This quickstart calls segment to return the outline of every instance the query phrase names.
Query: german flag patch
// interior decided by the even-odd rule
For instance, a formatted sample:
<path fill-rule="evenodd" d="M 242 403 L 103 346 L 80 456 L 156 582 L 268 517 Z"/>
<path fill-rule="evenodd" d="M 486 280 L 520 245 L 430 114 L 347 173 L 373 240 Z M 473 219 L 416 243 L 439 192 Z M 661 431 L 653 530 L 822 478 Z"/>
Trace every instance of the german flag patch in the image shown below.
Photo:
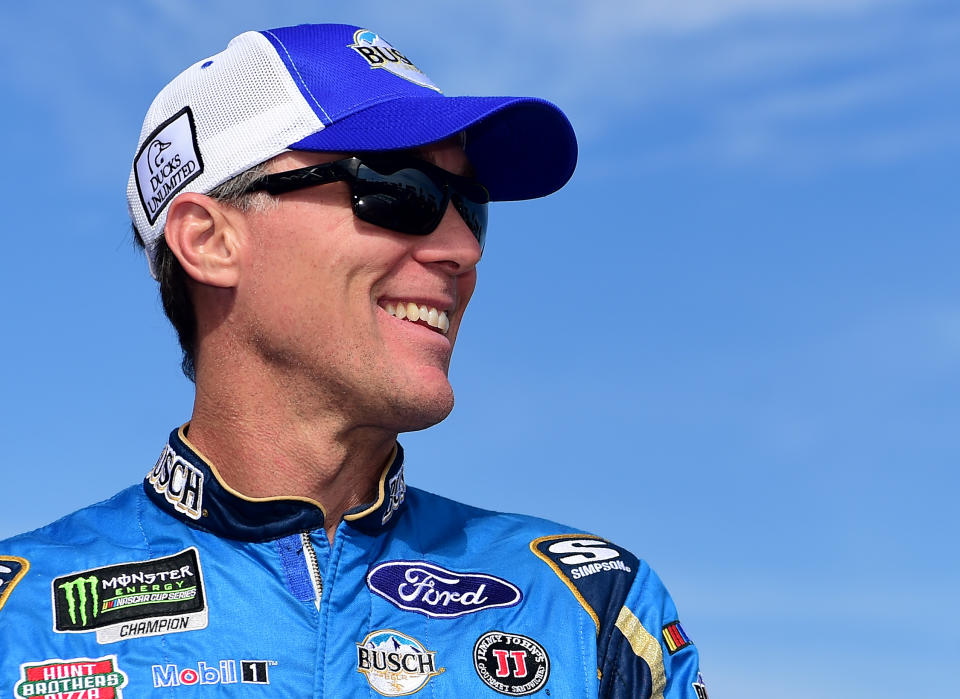
<path fill-rule="evenodd" d="M 684 648 L 692 644 L 689 638 L 686 634 L 678 621 L 673 621 L 662 628 L 662 635 L 666 645 L 671 655 Z"/>

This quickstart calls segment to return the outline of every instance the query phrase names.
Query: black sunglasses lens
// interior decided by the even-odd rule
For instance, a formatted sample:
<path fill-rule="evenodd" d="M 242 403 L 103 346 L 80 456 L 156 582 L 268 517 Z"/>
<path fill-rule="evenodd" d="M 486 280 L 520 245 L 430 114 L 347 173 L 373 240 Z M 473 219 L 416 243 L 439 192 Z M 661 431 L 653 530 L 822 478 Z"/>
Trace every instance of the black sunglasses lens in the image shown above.
<path fill-rule="evenodd" d="M 488 207 L 486 203 L 480 203 L 463 196 L 456 192 L 451 198 L 453 204 L 463 220 L 471 231 L 479 243 L 481 251 L 484 249 L 487 224 Z"/>
<path fill-rule="evenodd" d="M 375 225 L 406 234 L 427 235 L 435 229 L 443 215 L 446 202 L 443 189 L 424 173 L 414 168 L 404 168 L 394 169 L 383 166 L 372 167 L 363 162 L 359 167 L 352 188 L 355 215 L 360 219 Z"/>

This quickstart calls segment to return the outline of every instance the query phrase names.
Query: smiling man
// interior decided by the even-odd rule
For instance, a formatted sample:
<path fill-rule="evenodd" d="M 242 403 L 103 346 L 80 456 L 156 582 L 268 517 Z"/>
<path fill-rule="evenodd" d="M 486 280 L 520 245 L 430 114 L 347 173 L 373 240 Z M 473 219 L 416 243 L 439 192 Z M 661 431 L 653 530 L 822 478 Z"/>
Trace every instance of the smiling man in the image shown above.
<path fill-rule="evenodd" d="M 576 165 L 576 141 L 568 120 L 554 105 L 534 98 L 446 97 L 409 58 L 372 31 L 344 25 L 302 25 L 240 35 L 221 53 L 195 63 L 164 88 L 147 111 L 127 185 L 131 219 L 183 348 L 183 370 L 197 385 L 192 417 L 173 432 L 143 483 L 36 531 L 0 543 L 0 674 L 15 696 L 167 696 L 186 684 L 195 696 L 402 696 L 422 691 L 429 696 L 706 697 L 693 647 L 661 582 L 645 563 L 606 539 L 543 520 L 480 510 L 405 486 L 399 433 L 429 427 L 449 415 L 454 398 L 447 374 L 459 327 L 475 287 L 486 231 L 488 201 L 541 197 L 563 187 Z"/>

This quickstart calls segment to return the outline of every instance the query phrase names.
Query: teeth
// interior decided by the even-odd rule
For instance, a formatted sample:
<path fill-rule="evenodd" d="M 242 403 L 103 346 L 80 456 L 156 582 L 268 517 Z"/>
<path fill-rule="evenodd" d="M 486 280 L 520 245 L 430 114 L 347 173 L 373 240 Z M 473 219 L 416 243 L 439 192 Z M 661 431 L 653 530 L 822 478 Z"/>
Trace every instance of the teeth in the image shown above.
<path fill-rule="evenodd" d="M 445 335 L 449 329 L 449 319 L 446 311 L 439 311 L 435 308 L 424 305 L 418 305 L 412 302 L 402 302 L 397 304 L 389 303 L 383 308 L 387 313 L 401 320 L 405 319 L 413 322 L 424 321 L 431 327 L 437 328 Z"/>

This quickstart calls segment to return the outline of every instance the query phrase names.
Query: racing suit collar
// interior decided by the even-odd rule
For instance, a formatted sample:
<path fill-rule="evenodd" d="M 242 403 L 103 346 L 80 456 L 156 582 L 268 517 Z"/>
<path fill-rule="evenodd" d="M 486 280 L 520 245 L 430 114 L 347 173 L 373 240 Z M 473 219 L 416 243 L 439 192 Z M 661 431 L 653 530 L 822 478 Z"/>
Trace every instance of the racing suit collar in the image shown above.
<path fill-rule="evenodd" d="M 173 431 L 156 464 L 143 481 L 144 492 L 156 506 L 189 526 L 231 539 L 255 542 L 272 540 L 294 533 L 324 528 L 325 514 L 319 502 L 303 497 L 284 497 L 252 498 L 235 491 L 222 480 L 217 470 L 186 438 L 187 424 Z M 374 502 L 347 510 L 343 518 L 346 524 L 365 533 L 374 534 L 387 527 L 401 514 L 406 489 L 403 472 L 403 451 L 398 442 L 393 455 L 381 474 L 377 498 Z"/>

